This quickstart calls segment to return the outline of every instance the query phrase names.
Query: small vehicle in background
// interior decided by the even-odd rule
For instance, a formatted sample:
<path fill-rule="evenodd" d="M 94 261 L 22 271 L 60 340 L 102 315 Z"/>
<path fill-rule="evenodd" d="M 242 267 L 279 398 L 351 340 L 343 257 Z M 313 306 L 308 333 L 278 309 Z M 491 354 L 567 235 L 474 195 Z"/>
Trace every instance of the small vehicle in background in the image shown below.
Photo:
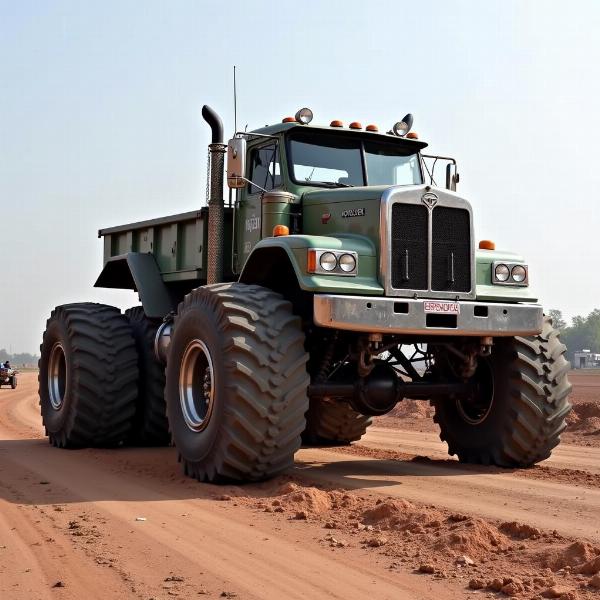
<path fill-rule="evenodd" d="M 0 365 L 0 387 L 9 385 L 14 390 L 17 386 L 17 379 L 18 371 L 14 369 Z"/>

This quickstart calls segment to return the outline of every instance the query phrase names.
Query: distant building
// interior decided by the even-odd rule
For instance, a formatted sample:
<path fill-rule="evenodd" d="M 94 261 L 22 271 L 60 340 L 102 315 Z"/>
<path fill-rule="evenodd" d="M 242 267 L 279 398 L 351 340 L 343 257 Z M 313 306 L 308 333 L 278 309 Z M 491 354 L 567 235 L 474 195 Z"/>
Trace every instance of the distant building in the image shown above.
<path fill-rule="evenodd" d="M 585 349 L 574 353 L 574 362 L 573 367 L 578 369 L 593 368 L 600 368 L 600 354 L 590 352 L 590 350 Z"/>

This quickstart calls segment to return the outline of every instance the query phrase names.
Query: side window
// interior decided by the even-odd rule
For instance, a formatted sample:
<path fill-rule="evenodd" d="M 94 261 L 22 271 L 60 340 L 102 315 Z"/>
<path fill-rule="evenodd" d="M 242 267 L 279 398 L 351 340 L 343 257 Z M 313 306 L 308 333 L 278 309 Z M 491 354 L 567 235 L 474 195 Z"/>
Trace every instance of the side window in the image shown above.
<path fill-rule="evenodd" d="M 252 149 L 250 156 L 250 174 L 249 179 L 257 185 L 249 184 L 248 189 L 250 194 L 260 193 L 262 188 L 269 190 L 281 186 L 281 175 L 279 159 L 279 147 L 277 143 Z"/>

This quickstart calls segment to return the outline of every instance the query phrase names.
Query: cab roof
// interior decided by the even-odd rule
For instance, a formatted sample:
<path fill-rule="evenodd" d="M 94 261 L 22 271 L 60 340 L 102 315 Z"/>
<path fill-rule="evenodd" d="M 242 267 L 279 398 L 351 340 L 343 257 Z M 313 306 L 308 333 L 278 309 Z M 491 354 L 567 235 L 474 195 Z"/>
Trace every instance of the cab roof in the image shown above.
<path fill-rule="evenodd" d="M 304 124 L 296 122 L 287 122 L 268 125 L 248 132 L 248 135 L 255 133 L 263 135 L 277 135 L 287 132 L 291 130 L 306 131 L 326 132 L 345 135 L 355 135 L 360 134 L 364 136 L 371 136 L 375 139 L 391 143 L 401 143 L 404 147 L 413 145 L 415 153 L 427 147 L 427 143 L 420 140 L 407 138 L 385 133 L 367 131 L 364 129 L 350 129 L 346 127 L 334 127 L 322 125 Z"/>

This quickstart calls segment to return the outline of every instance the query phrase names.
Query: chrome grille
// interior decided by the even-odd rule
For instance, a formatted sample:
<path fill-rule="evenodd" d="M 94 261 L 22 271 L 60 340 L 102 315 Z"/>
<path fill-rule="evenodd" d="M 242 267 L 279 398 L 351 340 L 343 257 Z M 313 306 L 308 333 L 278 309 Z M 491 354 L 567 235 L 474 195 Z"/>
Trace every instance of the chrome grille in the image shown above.
<path fill-rule="evenodd" d="M 450 297 L 454 294 L 463 296 L 472 290 L 472 257 L 471 218 L 470 211 L 463 207 L 437 205 L 430 209 L 421 203 L 399 201 L 392 204 L 390 214 L 390 255 L 389 274 L 392 291 L 397 290 L 397 295 L 408 295 L 409 291 L 422 292 L 430 292 L 433 296 Z"/>

